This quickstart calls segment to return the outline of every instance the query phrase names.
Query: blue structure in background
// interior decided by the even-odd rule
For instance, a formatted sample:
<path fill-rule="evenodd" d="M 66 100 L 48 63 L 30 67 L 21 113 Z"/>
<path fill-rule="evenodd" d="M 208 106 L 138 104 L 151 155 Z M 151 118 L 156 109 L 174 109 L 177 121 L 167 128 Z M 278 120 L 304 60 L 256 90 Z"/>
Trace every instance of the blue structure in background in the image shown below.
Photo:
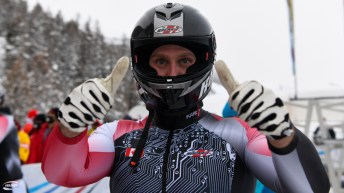
<path fill-rule="evenodd" d="M 230 117 L 237 116 L 237 112 L 233 110 L 230 106 L 229 102 L 227 102 L 224 107 L 223 111 L 222 112 L 222 116 L 225 117 Z"/>
<path fill-rule="evenodd" d="M 265 186 L 258 180 L 256 180 L 256 188 L 255 193 L 274 193 L 274 192 Z"/>

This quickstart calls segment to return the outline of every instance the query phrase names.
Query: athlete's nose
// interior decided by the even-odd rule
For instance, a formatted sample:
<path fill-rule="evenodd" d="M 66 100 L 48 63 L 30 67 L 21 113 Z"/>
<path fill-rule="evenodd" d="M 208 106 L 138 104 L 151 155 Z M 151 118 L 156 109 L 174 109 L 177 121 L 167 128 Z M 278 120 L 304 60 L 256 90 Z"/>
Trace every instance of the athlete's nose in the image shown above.
<path fill-rule="evenodd" d="M 185 74 L 185 70 L 180 67 L 177 62 L 178 61 L 173 61 L 175 62 L 171 62 L 167 71 L 167 73 L 168 75 L 166 76 L 176 76 Z"/>

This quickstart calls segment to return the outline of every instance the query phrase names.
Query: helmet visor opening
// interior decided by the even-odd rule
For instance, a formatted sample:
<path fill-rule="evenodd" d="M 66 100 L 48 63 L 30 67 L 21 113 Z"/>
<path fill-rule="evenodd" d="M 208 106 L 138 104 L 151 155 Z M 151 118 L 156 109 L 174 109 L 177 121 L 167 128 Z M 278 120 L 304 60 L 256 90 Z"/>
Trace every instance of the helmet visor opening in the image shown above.
<path fill-rule="evenodd" d="M 186 74 L 192 75 L 197 73 L 201 71 L 208 66 L 213 63 L 214 60 L 213 53 L 207 45 L 199 43 L 198 41 L 178 41 L 168 40 L 170 41 L 165 40 L 165 41 L 154 42 L 148 43 L 143 46 L 136 48 L 133 54 L 133 68 L 138 71 L 147 76 L 157 76 L 156 70 L 152 68 L 149 64 L 150 57 L 155 49 L 161 46 L 169 44 L 176 45 L 186 48 L 192 52 L 195 55 L 196 59 L 195 63 L 186 70 Z"/>

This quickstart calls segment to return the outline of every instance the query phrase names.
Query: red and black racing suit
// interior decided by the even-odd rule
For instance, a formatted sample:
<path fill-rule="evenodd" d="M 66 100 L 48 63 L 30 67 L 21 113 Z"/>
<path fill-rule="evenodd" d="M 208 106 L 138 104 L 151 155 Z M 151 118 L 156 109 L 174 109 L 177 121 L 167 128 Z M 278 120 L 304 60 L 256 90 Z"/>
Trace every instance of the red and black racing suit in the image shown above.
<path fill-rule="evenodd" d="M 259 133 L 257 129 L 251 128 L 244 122 L 237 118 L 222 118 L 204 111 L 195 110 L 188 114 L 171 117 L 156 114 L 149 132 L 139 164 L 135 167 L 128 166 L 142 132 L 146 119 L 139 121 L 122 120 L 104 124 L 93 132 L 89 139 L 86 135 L 86 131 L 74 138 L 65 138 L 56 126 L 49 136 L 43 159 L 42 169 L 49 181 L 59 185 L 68 186 L 80 186 L 95 182 L 106 176 L 110 176 L 110 188 L 112 193 L 129 192 L 226 192 L 247 193 L 254 192 L 256 177 L 275 192 L 301 193 L 314 192 L 324 193 L 329 191 L 329 183 L 328 178 L 317 152 L 309 139 L 300 132 L 296 132 L 295 140 L 287 147 L 283 149 L 275 149 L 271 146 L 269 147 L 265 136 Z"/>
<path fill-rule="evenodd" d="M 19 157 L 19 145 L 18 138 L 17 129 L 15 125 L 13 116 L 9 112 L 8 108 L 0 108 L 0 192 L 13 193 L 26 193 L 27 191 L 26 185 L 23 179 L 23 174 L 21 169 L 21 165 Z"/>

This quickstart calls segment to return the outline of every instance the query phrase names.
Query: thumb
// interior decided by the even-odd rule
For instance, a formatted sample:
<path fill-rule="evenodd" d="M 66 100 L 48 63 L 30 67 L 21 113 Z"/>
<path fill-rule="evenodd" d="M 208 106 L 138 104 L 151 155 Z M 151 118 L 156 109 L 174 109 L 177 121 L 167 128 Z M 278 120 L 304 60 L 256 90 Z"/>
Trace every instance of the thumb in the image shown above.
<path fill-rule="evenodd" d="M 227 91 L 230 96 L 231 94 L 239 85 L 234 78 L 232 74 L 228 68 L 224 61 L 220 60 L 219 60 L 215 62 L 215 68 L 219 77 L 220 81 L 224 87 Z"/>
<path fill-rule="evenodd" d="M 106 90 L 112 95 L 110 96 L 114 96 L 120 84 L 120 83 L 126 75 L 127 72 L 129 68 L 129 58 L 125 56 L 123 56 L 118 60 L 111 73 L 105 78 L 101 78 L 97 80 L 106 88 Z"/>

